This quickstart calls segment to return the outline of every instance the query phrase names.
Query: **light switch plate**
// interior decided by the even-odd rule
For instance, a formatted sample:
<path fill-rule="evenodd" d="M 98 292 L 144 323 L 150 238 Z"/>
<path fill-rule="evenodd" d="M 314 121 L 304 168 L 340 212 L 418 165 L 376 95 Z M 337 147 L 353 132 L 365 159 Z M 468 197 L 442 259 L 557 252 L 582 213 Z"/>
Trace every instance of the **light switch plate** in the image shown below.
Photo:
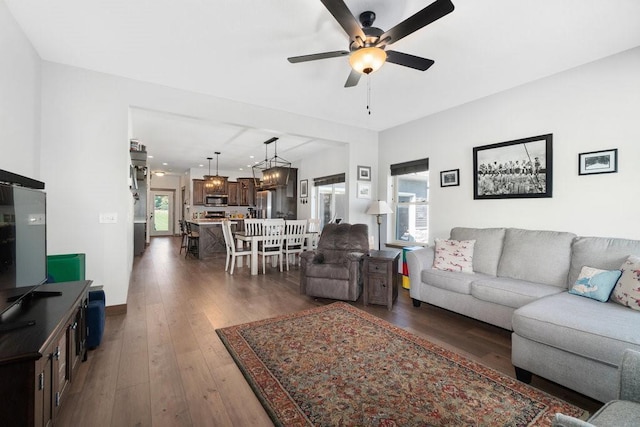
<path fill-rule="evenodd" d="M 102 223 L 117 223 L 117 213 L 100 213 L 99 218 L 99 222 Z"/>

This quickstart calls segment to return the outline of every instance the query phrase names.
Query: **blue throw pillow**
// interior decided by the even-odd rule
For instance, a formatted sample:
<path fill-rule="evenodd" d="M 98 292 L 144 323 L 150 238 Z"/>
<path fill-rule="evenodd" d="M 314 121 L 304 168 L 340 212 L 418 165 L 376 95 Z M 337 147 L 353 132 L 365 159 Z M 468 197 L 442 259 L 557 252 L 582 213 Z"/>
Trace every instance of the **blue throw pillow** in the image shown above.
<path fill-rule="evenodd" d="M 609 271 L 583 266 L 580 273 L 579 277 L 574 285 L 569 291 L 569 293 L 586 297 L 602 302 L 608 301 L 610 295 L 622 273 L 621 270 L 613 270 Z"/>

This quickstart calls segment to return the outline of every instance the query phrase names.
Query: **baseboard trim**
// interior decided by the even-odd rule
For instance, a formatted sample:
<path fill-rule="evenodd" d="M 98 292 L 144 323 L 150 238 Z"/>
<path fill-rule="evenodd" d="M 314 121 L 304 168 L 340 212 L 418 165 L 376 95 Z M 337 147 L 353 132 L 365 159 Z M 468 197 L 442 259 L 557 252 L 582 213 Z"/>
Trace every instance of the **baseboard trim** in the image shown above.
<path fill-rule="evenodd" d="M 105 315 L 110 316 L 117 315 L 126 314 L 127 310 L 127 305 L 125 304 L 119 304 L 121 305 L 117 305 L 107 306 L 105 309 Z"/>

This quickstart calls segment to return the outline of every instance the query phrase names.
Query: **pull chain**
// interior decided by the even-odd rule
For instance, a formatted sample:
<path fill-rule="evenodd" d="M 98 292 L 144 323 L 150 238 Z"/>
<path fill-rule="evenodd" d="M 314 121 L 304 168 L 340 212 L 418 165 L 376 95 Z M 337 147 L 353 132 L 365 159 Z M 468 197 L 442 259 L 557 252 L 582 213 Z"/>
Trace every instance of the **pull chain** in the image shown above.
<path fill-rule="evenodd" d="M 371 78 L 370 74 L 367 74 L 367 104 L 366 108 L 368 112 L 369 115 L 371 115 Z"/>

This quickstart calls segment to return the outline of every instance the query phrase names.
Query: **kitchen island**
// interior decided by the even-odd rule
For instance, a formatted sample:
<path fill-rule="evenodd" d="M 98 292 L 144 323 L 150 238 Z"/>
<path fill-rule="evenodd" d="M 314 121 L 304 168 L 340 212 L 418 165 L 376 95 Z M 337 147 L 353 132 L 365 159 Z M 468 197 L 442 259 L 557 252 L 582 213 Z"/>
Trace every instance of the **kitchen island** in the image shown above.
<path fill-rule="evenodd" d="M 192 231 L 199 234 L 198 244 L 199 244 L 198 250 L 199 258 L 202 259 L 214 256 L 217 254 L 226 254 L 226 247 L 222 227 L 222 220 L 218 219 L 193 219 L 191 220 L 187 220 L 191 225 Z M 238 224 L 236 220 L 231 221 L 232 230 L 235 230 Z"/>

